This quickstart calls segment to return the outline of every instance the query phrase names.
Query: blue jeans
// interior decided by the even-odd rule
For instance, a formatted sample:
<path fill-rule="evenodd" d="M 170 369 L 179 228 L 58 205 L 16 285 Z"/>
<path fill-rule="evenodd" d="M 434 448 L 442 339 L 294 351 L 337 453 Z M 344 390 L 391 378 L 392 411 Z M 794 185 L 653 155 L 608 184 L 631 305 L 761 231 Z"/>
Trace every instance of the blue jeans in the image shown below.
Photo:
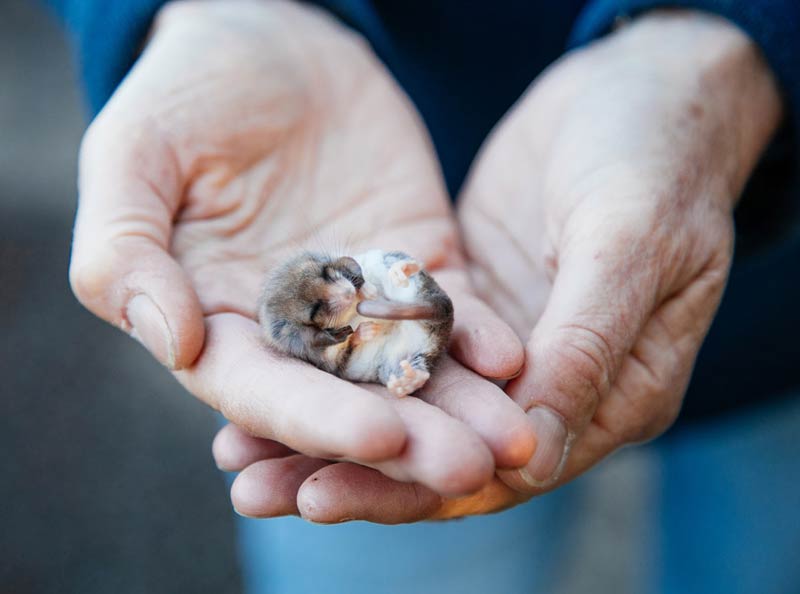
<path fill-rule="evenodd" d="M 241 562 L 247 594 L 342 593 L 504 593 L 633 591 L 659 593 L 775 593 L 800 592 L 800 397 L 789 401 L 675 431 L 651 445 L 618 455 L 618 459 L 636 457 L 633 469 L 622 472 L 615 459 L 564 488 L 503 513 L 451 522 L 385 527 L 359 522 L 333 526 L 315 526 L 295 518 L 268 520 L 238 519 Z"/>

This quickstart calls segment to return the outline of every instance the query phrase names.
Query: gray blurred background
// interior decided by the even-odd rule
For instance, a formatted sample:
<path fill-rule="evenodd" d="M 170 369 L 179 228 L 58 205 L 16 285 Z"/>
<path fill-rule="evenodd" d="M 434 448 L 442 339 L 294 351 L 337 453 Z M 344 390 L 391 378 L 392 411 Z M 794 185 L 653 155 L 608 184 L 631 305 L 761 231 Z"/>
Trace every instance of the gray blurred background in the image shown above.
<path fill-rule="evenodd" d="M 53 20 L 33 0 L 0 0 L 0 333 L 0 579 L 1 594 L 73 592 L 87 594 L 240 592 L 232 519 L 226 487 L 209 454 L 216 423 L 211 411 L 192 398 L 136 343 L 84 311 L 69 293 L 67 272 L 72 220 L 76 199 L 76 152 L 86 119 L 66 38 Z"/>
<path fill-rule="evenodd" d="M 76 154 L 85 121 L 69 47 L 57 24 L 31 0 L 0 0 L 0 332 L 0 453 L 0 593 L 223 593 L 240 591 L 232 516 L 226 487 L 211 458 L 210 445 L 216 422 L 211 412 L 187 394 L 138 344 L 86 313 L 72 297 L 66 280 L 71 228 L 76 200 Z M 592 497 L 580 502 L 575 512 L 585 519 L 570 540 L 573 558 L 582 571 L 566 574 L 559 592 L 635 592 L 637 530 L 642 509 L 641 493 L 651 471 L 647 449 L 627 450 L 585 477 Z"/>

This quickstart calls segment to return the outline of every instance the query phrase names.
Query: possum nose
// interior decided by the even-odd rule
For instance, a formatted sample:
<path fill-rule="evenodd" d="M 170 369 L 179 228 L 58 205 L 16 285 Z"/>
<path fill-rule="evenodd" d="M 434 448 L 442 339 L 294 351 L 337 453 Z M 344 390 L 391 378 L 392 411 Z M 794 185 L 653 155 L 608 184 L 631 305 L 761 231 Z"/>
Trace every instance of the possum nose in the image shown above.
<path fill-rule="evenodd" d="M 337 308 L 345 308 L 351 305 L 355 299 L 356 295 L 356 291 L 352 284 L 346 281 L 340 281 L 332 288 L 330 300 L 333 305 Z"/>

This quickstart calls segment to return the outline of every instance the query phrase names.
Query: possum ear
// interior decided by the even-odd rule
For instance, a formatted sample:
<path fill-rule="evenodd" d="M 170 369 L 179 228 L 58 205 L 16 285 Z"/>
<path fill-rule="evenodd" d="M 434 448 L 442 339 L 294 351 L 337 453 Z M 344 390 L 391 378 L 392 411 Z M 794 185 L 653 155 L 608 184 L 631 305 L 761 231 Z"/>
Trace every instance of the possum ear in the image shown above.
<path fill-rule="evenodd" d="M 334 265 L 339 268 L 344 272 L 346 272 L 353 276 L 362 276 L 362 271 L 360 266 L 354 258 L 350 257 L 341 257 L 335 261 Z"/>
<path fill-rule="evenodd" d="M 356 260 L 351 257 L 340 257 L 332 265 L 332 267 L 338 270 L 342 276 L 350 281 L 358 291 L 364 283 L 364 279 L 361 267 Z"/>
<path fill-rule="evenodd" d="M 312 340 L 312 346 L 319 348 L 327 347 L 344 342 L 353 333 L 353 329 L 349 326 L 345 326 L 341 328 L 329 328 L 318 331 Z"/>

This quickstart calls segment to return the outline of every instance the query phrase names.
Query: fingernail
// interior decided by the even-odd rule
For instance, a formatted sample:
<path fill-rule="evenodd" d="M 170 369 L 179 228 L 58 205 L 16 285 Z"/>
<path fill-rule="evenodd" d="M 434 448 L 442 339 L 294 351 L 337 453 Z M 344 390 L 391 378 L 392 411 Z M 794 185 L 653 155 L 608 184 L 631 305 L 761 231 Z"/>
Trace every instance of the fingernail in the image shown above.
<path fill-rule="evenodd" d="M 320 520 L 312 519 L 301 514 L 300 517 L 304 520 L 312 524 L 320 526 L 329 526 L 356 521 L 356 517 L 345 517 L 337 519 L 331 520 Z"/>
<path fill-rule="evenodd" d="M 555 481 L 559 475 L 566 459 L 569 447 L 568 432 L 562 418 L 551 410 L 542 406 L 536 406 L 527 413 L 532 423 L 537 440 L 537 446 L 533 456 L 526 466 L 518 471 L 523 481 L 534 487 L 544 487 Z"/>
<path fill-rule="evenodd" d="M 331 521 L 329 522 L 325 522 L 329 525 L 333 525 L 351 522 L 356 520 L 356 517 L 346 516 Z"/>
<path fill-rule="evenodd" d="M 248 519 L 259 519 L 258 517 L 250 515 L 248 515 L 240 511 L 234 506 L 232 506 L 233 511 L 238 515 L 243 518 Z"/>
<path fill-rule="evenodd" d="M 501 378 L 497 378 L 497 379 L 502 380 L 509 381 L 518 377 L 522 374 L 524 368 L 520 367 L 518 370 L 511 375 L 506 377 Z"/>
<path fill-rule="evenodd" d="M 146 294 L 140 294 L 133 297 L 128 304 L 126 312 L 127 319 L 131 326 L 130 335 L 144 345 L 153 355 L 160 362 L 170 369 L 175 369 L 175 357 L 174 340 L 170 331 L 164 314 Z"/>

